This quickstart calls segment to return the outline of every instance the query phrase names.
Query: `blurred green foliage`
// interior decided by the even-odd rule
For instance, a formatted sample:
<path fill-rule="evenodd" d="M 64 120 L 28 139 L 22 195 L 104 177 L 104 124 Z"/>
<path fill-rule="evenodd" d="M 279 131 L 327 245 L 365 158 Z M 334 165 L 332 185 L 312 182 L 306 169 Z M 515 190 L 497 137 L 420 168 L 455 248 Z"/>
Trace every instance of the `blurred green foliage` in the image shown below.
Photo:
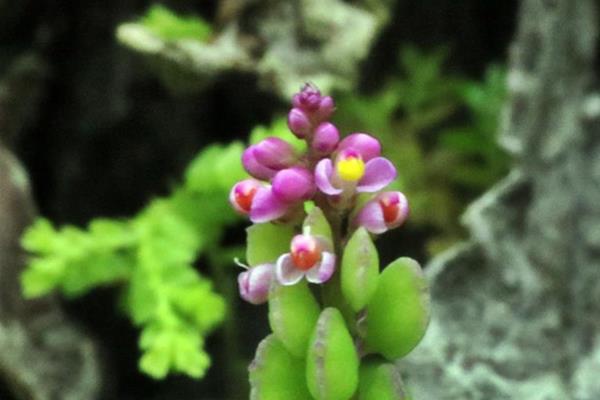
<path fill-rule="evenodd" d="M 85 230 L 71 225 L 56 229 L 47 219 L 39 218 L 23 235 L 22 244 L 31 255 L 27 268 L 22 276 L 23 291 L 28 298 L 45 295 L 53 291 L 59 291 L 68 298 L 78 297 L 99 286 L 114 285 L 121 287 L 121 310 L 141 329 L 140 346 L 142 353 L 139 365 L 141 370 L 156 378 L 164 378 L 169 372 L 182 373 L 195 377 L 202 377 L 211 360 L 203 349 L 204 337 L 224 319 L 229 293 L 226 289 L 234 279 L 226 273 L 236 256 L 241 256 L 244 250 L 239 246 L 224 247 L 220 242 L 225 229 L 239 220 L 227 201 L 229 191 L 236 182 L 247 177 L 240 161 L 245 146 L 239 141 L 226 146 L 213 144 L 202 150 L 186 169 L 183 183 L 174 189 L 170 196 L 153 200 L 133 218 L 120 220 L 103 218 L 93 219 Z M 289 132 L 285 120 L 279 119 L 269 127 L 257 126 L 250 135 L 250 141 L 254 143 L 268 136 L 279 136 L 298 146 L 304 145 Z M 213 282 L 196 271 L 194 264 L 200 257 L 208 262 Z M 216 294 L 213 283 L 225 293 Z"/>
<path fill-rule="evenodd" d="M 165 40 L 192 39 L 200 41 L 206 41 L 212 34 L 212 28 L 208 22 L 197 16 L 179 16 L 164 6 L 156 4 L 149 8 L 145 15 L 140 18 L 139 23 L 161 38 Z"/>
<path fill-rule="evenodd" d="M 398 186 L 407 196 L 411 204 L 411 223 L 427 232 L 433 232 L 427 246 L 430 253 L 437 253 L 461 238 L 463 233 L 458 221 L 467 204 L 504 175 L 508 170 L 510 159 L 496 143 L 498 121 L 505 94 L 505 73 L 502 67 L 491 65 L 482 81 L 470 80 L 448 74 L 443 70 L 447 52 L 444 48 L 424 53 L 413 47 L 405 47 L 398 58 L 398 71 L 375 93 L 364 95 L 343 93 L 336 97 L 337 103 L 336 121 L 343 132 L 362 131 L 371 133 L 381 140 L 387 157 L 400 167 Z"/>
<path fill-rule="evenodd" d="M 47 219 L 39 219 L 26 232 L 22 241 L 25 248 L 32 254 L 28 267 L 21 278 L 26 297 L 38 297 L 57 289 L 68 297 L 81 296 L 96 287 L 104 285 L 118 285 L 121 289 L 121 305 L 123 311 L 141 331 L 140 346 L 142 353 L 140 369 L 156 378 L 161 378 L 170 372 L 184 373 L 194 377 L 201 377 L 210 363 L 209 358 L 202 348 L 205 335 L 224 319 L 226 307 L 225 299 L 213 290 L 213 283 L 195 270 L 194 263 L 201 255 L 208 259 L 214 271 L 226 267 L 239 252 L 239 248 L 225 248 L 219 244 L 225 227 L 237 221 L 236 215 L 230 210 L 227 198 L 230 187 L 245 175 L 239 161 L 243 150 L 242 143 L 237 142 L 227 146 L 214 145 L 203 150 L 187 169 L 184 182 L 169 197 L 152 200 L 147 207 L 131 219 L 119 220 L 98 218 L 91 221 L 86 230 L 69 225 L 56 230 Z"/>

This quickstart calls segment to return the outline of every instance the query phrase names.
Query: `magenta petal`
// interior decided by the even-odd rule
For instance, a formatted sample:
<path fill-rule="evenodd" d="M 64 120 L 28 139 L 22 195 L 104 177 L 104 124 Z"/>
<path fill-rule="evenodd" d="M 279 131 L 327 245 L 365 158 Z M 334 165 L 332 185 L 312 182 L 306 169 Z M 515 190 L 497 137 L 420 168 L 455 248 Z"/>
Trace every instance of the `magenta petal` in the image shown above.
<path fill-rule="evenodd" d="M 255 155 L 256 146 L 252 145 L 245 150 L 242 156 L 242 163 L 244 168 L 249 174 L 258 179 L 265 180 L 269 180 L 276 174 L 277 170 L 272 169 L 265 166 L 258 161 Z"/>
<path fill-rule="evenodd" d="M 319 155 L 329 154 L 334 151 L 339 141 L 339 137 L 340 137 L 338 129 L 332 123 L 328 122 L 324 122 L 319 125 L 315 131 L 314 137 L 311 145 L 312 149 L 316 151 Z"/>
<path fill-rule="evenodd" d="M 307 169 L 299 167 L 293 167 L 291 168 L 283 169 L 276 174 L 272 182 L 272 193 L 280 200 L 287 203 L 291 203 L 303 200 L 307 200 L 311 198 L 315 191 L 315 187 L 312 174 Z"/>
<path fill-rule="evenodd" d="M 286 253 L 278 258 L 277 263 L 275 269 L 277 279 L 279 283 L 285 286 L 289 286 L 297 283 L 301 280 L 304 275 L 304 272 L 294 266 L 292 259 L 289 253 Z"/>
<path fill-rule="evenodd" d="M 312 125 L 309 118 L 304 111 L 298 108 L 293 108 L 288 115 L 288 126 L 291 131 L 299 138 L 303 138 L 307 136 L 311 131 Z"/>
<path fill-rule="evenodd" d="M 258 190 L 253 200 L 250 212 L 250 218 L 253 223 L 262 223 L 271 221 L 279 218 L 285 215 L 288 210 L 288 205 L 275 197 L 272 192 L 270 187 L 266 187 Z"/>
<path fill-rule="evenodd" d="M 395 179 L 397 174 L 396 169 L 390 161 L 382 157 L 377 157 L 367 162 L 365 166 L 365 173 L 361 180 L 358 183 L 357 192 L 375 192 L 382 189 Z"/>
<path fill-rule="evenodd" d="M 366 162 L 381 155 L 381 145 L 377 139 L 365 133 L 353 133 L 342 140 L 338 146 L 338 150 L 353 149 L 361 154 L 363 161 Z"/>
<path fill-rule="evenodd" d="M 296 156 L 293 147 L 286 141 L 276 137 L 268 137 L 253 146 L 254 150 L 254 156 L 259 163 L 271 169 L 278 170 L 288 167 L 296 161 Z"/>
<path fill-rule="evenodd" d="M 359 212 L 356 217 L 354 221 L 354 225 L 358 226 L 362 226 L 370 232 L 372 233 L 379 234 L 383 233 L 389 229 L 386 225 L 382 208 L 377 200 L 372 200 L 367 203 Z"/>
<path fill-rule="evenodd" d="M 318 188 L 324 193 L 331 195 L 337 195 L 342 193 L 343 189 L 338 189 L 333 186 L 331 182 L 331 178 L 333 173 L 333 167 L 331 159 L 323 159 L 316 165 L 315 172 L 315 182 Z"/>
<path fill-rule="evenodd" d="M 328 252 L 322 252 L 321 261 L 312 268 L 306 272 L 306 277 L 309 282 L 319 284 L 323 283 L 329 280 L 333 274 L 335 270 L 335 254 Z"/>

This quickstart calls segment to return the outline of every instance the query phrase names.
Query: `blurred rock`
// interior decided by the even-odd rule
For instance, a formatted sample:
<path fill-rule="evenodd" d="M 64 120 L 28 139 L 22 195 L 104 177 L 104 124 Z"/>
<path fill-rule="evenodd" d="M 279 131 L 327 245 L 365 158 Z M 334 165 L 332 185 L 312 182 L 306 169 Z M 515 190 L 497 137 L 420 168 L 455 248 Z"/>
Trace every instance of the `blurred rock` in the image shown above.
<path fill-rule="evenodd" d="M 141 24 L 135 23 L 122 24 L 117 31 L 117 37 L 121 43 L 145 57 L 167 85 L 179 92 L 187 92 L 201 89 L 227 73 L 233 72 L 252 73 L 257 75 L 263 88 L 287 100 L 304 82 L 313 81 L 326 93 L 336 89 L 349 89 L 355 86 L 359 66 L 368 54 L 378 34 L 387 21 L 395 0 L 372 0 L 350 3 L 339 0 L 311 0 L 289 1 L 281 0 L 249 1 L 224 1 L 220 11 L 221 19 L 224 25 L 213 40 L 206 42 L 188 39 L 163 40 Z"/>
<path fill-rule="evenodd" d="M 61 312 L 57 300 L 50 298 L 32 301 L 25 301 L 21 294 L 19 277 L 25 262 L 25 255 L 20 246 L 20 238 L 24 229 L 31 221 L 35 213 L 26 173 L 17 161 L 4 147 L 0 146 L 0 350 L 0 382 L 6 385 L 17 399 L 40 400 L 67 399 L 76 400 L 97 398 L 100 391 L 101 377 L 97 351 L 93 342 L 73 325 Z"/>
<path fill-rule="evenodd" d="M 402 363 L 415 399 L 430 400 L 472 400 L 516 399 L 539 400 L 592 400 L 600 398 L 600 268 L 600 113 L 593 103 L 597 96 L 594 89 L 598 26 L 598 3 L 591 0 L 526 0 L 521 5 L 519 30 L 512 48 L 508 85 L 510 93 L 502 139 L 507 148 L 515 153 L 518 164 L 511 174 L 472 205 L 463 218 L 473 237 L 469 242 L 446 253 L 431 263 L 428 272 L 432 287 L 433 319 L 426 337 L 413 354 Z"/>

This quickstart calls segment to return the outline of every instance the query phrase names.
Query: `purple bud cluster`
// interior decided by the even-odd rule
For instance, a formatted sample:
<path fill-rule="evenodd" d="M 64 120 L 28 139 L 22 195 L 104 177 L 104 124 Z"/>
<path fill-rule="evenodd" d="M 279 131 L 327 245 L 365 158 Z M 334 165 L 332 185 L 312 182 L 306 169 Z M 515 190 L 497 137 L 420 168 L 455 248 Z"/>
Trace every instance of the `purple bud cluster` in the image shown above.
<path fill-rule="evenodd" d="M 248 147 L 243 153 L 242 162 L 245 169 L 252 177 L 235 184 L 230 193 L 229 199 L 234 209 L 256 223 L 278 222 L 296 224 L 304 214 L 304 201 L 312 200 L 327 214 L 350 215 L 349 227 L 354 228 L 362 226 L 373 234 L 379 234 L 401 225 L 406 220 L 409 210 L 405 195 L 399 192 L 380 192 L 396 178 L 397 172 L 393 164 L 381 155 L 381 145 L 377 139 L 365 133 L 352 133 L 341 140 L 338 128 L 329 120 L 335 109 L 335 104 L 331 96 L 323 96 L 315 86 L 307 84 L 292 99 L 292 107 L 287 118 L 289 130 L 298 138 L 307 142 L 307 151 L 300 155 L 291 144 L 279 138 L 270 137 Z M 240 292 L 243 298 L 252 303 L 258 304 L 266 301 L 270 279 L 277 279 L 283 285 L 294 284 L 304 276 L 311 283 L 324 283 L 335 271 L 335 254 L 318 240 L 306 233 L 295 239 L 290 252 L 281 256 L 276 264 L 265 264 L 253 267 L 242 273 L 239 278 Z M 357 207 L 357 198 L 360 193 L 373 194 L 371 198 Z"/>

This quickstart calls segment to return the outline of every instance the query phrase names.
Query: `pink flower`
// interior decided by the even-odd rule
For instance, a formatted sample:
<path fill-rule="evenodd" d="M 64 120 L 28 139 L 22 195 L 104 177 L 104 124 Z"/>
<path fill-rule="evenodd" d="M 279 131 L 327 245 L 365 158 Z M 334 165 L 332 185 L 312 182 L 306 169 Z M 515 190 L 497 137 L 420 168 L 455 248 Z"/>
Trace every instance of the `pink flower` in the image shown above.
<path fill-rule="evenodd" d="M 268 180 L 274 177 L 278 170 L 291 166 L 297 162 L 298 158 L 292 146 L 287 142 L 281 139 L 274 137 L 269 137 L 254 145 L 249 146 L 244 152 L 242 156 L 242 162 L 245 169 L 249 174 L 258 179 L 264 180 Z"/>
<path fill-rule="evenodd" d="M 257 160 L 255 153 L 256 145 L 251 145 L 243 152 L 242 157 L 242 163 L 244 168 L 249 174 L 255 178 L 262 180 L 269 180 L 277 173 L 277 169 L 270 168 L 264 165 Z"/>
<path fill-rule="evenodd" d="M 256 305 L 261 304 L 266 302 L 268 298 L 269 290 L 274 274 L 274 265 L 268 263 L 249 268 L 245 271 L 239 274 L 238 279 L 239 292 L 241 297 L 248 302 Z"/>
<path fill-rule="evenodd" d="M 298 158 L 294 149 L 291 144 L 282 139 L 275 137 L 269 137 L 257 143 L 254 147 L 254 156 L 259 163 L 271 169 L 279 170 L 291 166 L 297 162 Z"/>
<path fill-rule="evenodd" d="M 291 251 L 279 257 L 276 264 L 275 271 L 277 280 L 283 285 L 292 285 L 298 283 L 304 276 L 310 282 L 320 284 L 325 282 L 330 279 L 334 272 L 336 258 L 327 240 L 306 233 L 293 237 L 291 244 Z"/>
<path fill-rule="evenodd" d="M 253 179 L 246 179 L 235 184 L 232 188 L 229 195 L 229 201 L 233 208 L 241 214 L 246 215 L 250 213 L 256 194 L 263 186 L 260 182 Z"/>
<path fill-rule="evenodd" d="M 365 204 L 355 217 L 353 224 L 356 226 L 362 226 L 372 233 L 379 234 L 402 225 L 407 218 L 409 213 L 409 206 L 406 197 L 400 192 L 385 192 L 379 194 L 372 200 Z"/>
<path fill-rule="evenodd" d="M 377 139 L 365 133 L 353 133 L 344 138 L 340 143 L 338 147 L 338 152 L 347 149 L 353 149 L 359 152 L 365 162 L 366 162 L 381 155 L 381 145 Z"/>
<path fill-rule="evenodd" d="M 324 122 L 319 125 L 315 131 L 315 135 L 311 144 L 311 148 L 319 155 L 326 155 L 332 153 L 336 148 L 338 144 L 340 137 L 338 129 L 332 123 L 328 122 Z"/>
<path fill-rule="evenodd" d="M 250 220 L 255 223 L 263 223 L 272 221 L 281 218 L 287 214 L 290 209 L 290 204 L 282 201 L 276 196 L 274 194 L 271 186 L 261 188 L 256 192 L 249 215 L 250 215 Z"/>
<path fill-rule="evenodd" d="M 255 194 L 250 211 L 250 219 L 255 223 L 262 223 L 271 221 L 282 218 L 295 209 L 304 201 L 312 198 L 316 190 L 314 182 L 313 176 L 307 169 L 300 167 L 291 167 L 277 172 L 272 181 L 272 186 L 261 187 Z"/>
<path fill-rule="evenodd" d="M 291 132 L 301 139 L 305 138 L 311 134 L 312 124 L 308 115 L 302 110 L 297 108 L 293 108 L 288 115 L 288 126 Z"/>
<path fill-rule="evenodd" d="M 339 151 L 334 164 L 331 159 L 322 159 L 315 168 L 315 179 L 317 187 L 324 193 L 330 195 L 339 195 L 343 193 L 364 192 L 370 193 L 379 191 L 396 178 L 396 170 L 392 163 L 385 158 L 379 156 L 379 143 L 373 138 L 364 134 L 356 134 L 348 137 L 342 141 L 338 147 Z"/>
<path fill-rule="evenodd" d="M 313 175 L 309 170 L 301 167 L 293 167 L 291 168 L 283 169 L 276 174 L 272 182 L 272 190 L 274 195 L 283 202 L 290 203 L 308 200 L 313 196 L 316 190 Z"/>

